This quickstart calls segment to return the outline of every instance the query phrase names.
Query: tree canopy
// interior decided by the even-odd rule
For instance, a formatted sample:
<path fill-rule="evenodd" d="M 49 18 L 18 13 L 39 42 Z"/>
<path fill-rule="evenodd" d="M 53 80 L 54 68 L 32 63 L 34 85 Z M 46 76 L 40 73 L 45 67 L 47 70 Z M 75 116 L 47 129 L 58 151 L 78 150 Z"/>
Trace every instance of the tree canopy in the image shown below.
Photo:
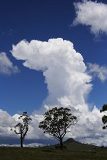
<path fill-rule="evenodd" d="M 107 128 L 107 115 L 103 115 L 102 120 L 102 121 L 104 125 L 102 128 L 105 129 Z M 101 112 L 103 112 L 107 111 L 107 104 L 105 104 L 101 107 L 103 108 L 99 111 Z"/>
<path fill-rule="evenodd" d="M 28 112 L 23 112 L 21 116 L 19 116 L 19 120 L 20 118 L 22 122 L 17 123 L 14 128 L 14 132 L 18 135 L 20 135 L 20 142 L 22 148 L 23 146 L 23 144 L 24 140 L 29 128 L 29 121 L 31 121 L 31 119 L 27 113 Z"/>
<path fill-rule="evenodd" d="M 40 128 L 44 130 L 44 133 L 47 133 L 53 136 L 58 140 L 59 140 L 60 144 L 61 149 L 63 145 L 63 139 L 67 132 L 67 130 L 71 125 L 75 125 L 77 121 L 77 117 L 71 114 L 71 110 L 69 108 L 65 108 L 61 107 L 60 108 L 56 107 L 49 110 L 50 111 L 45 112 L 44 116 L 44 120 L 40 122 L 39 127 Z"/>

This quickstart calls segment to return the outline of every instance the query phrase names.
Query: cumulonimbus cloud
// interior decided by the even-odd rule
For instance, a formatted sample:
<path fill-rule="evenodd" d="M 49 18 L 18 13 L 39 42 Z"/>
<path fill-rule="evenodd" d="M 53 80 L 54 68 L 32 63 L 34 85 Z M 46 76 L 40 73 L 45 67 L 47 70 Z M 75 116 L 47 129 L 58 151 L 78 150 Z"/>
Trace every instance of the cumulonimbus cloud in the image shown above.
<path fill-rule="evenodd" d="M 63 106 L 70 106 L 72 112 L 78 116 L 78 122 L 75 127 L 72 127 L 68 130 L 70 131 L 67 135 L 67 137 L 72 137 L 86 143 L 89 143 L 93 141 L 96 145 L 107 145 L 107 138 L 106 133 L 102 129 L 102 123 L 101 118 L 102 116 L 98 108 L 94 107 L 92 111 L 90 110 L 87 102 L 87 98 L 92 88 L 91 80 L 92 78 L 87 72 L 87 68 L 84 62 L 82 55 L 76 51 L 74 47 L 72 42 L 60 38 L 56 39 L 49 39 L 48 41 L 44 41 L 33 40 L 30 42 L 23 40 L 17 44 L 13 46 L 12 51 L 12 55 L 18 60 L 22 60 L 24 61 L 23 65 L 28 68 L 37 71 L 42 71 L 45 78 L 45 82 L 47 85 L 48 92 L 48 96 L 44 102 L 45 109 L 49 108 L 56 105 Z M 30 129 L 28 134 L 26 138 L 32 139 L 38 139 L 45 138 L 48 136 L 43 134 L 43 133 L 38 127 L 39 122 L 43 119 L 42 113 L 38 115 L 36 112 L 31 115 L 32 121 L 30 125 Z M 11 116 L 13 123 L 17 122 L 18 115 L 13 115 L 15 116 Z M 4 136 L 5 134 L 3 131 L 2 135 Z M 10 136 L 10 131 L 9 134 Z"/>
<path fill-rule="evenodd" d="M 60 105 L 66 106 L 70 105 L 71 106 L 71 110 L 75 112 L 78 116 L 78 123 L 75 127 L 71 128 L 70 127 L 71 132 L 69 132 L 68 137 L 78 138 L 81 142 L 83 137 L 85 137 L 85 142 L 89 143 L 91 138 L 91 141 L 93 138 L 93 143 L 100 145 L 105 144 L 104 140 L 105 139 L 101 138 L 106 136 L 105 132 L 102 129 L 102 124 L 100 111 L 95 106 L 91 112 L 89 108 L 87 101 L 87 97 L 90 92 L 92 88 L 91 80 L 92 78 L 87 72 L 87 68 L 84 62 L 84 60 L 81 54 L 76 51 L 74 47 L 72 42 L 59 38 L 57 39 L 49 39 L 46 43 L 46 41 L 42 42 L 44 41 L 33 40 L 30 42 L 23 40 L 16 45 L 13 45 L 12 54 L 17 60 L 22 60 L 24 61 L 23 65 L 28 68 L 37 71 L 42 71 L 45 78 L 45 83 L 47 84 L 48 92 L 48 96 L 46 100 L 44 101 L 45 105 L 49 107 L 49 106 Z M 35 114 L 36 118 L 36 124 L 39 123 L 37 119 L 39 119 L 40 115 Z M 36 131 L 32 126 L 32 131 L 31 135 Z M 97 140 L 99 136 L 100 140 L 98 142 Z M 37 126 L 36 130 L 38 130 Z"/>
<path fill-rule="evenodd" d="M 89 76 L 86 72 L 86 68 L 82 55 L 75 50 L 72 42 L 64 40 L 60 38 L 57 39 L 49 39 L 48 42 L 44 42 L 36 40 L 32 40 L 30 43 L 24 40 L 20 42 L 16 45 L 13 45 L 12 54 L 16 59 L 20 60 L 24 60 L 23 66 L 24 64 L 24 66 L 37 71 L 42 71 L 45 78 L 45 83 L 47 84 L 48 92 L 48 96 L 46 100 L 46 104 L 50 105 L 54 105 L 58 104 L 67 105 L 78 106 L 78 105 L 82 107 L 83 106 L 83 110 L 87 108 L 85 106 L 86 104 L 85 99 L 87 95 L 90 91 L 92 86 L 90 82 L 91 80 L 91 76 Z"/>
<path fill-rule="evenodd" d="M 84 0 L 81 2 L 74 3 L 76 13 L 76 17 L 73 23 L 75 25 L 81 24 L 90 27 L 91 32 L 95 34 L 98 34 L 102 32 L 103 33 L 107 33 L 107 17 L 106 19 L 107 15 L 107 4 L 105 4 L 101 2 L 93 1 L 95 2 L 88 0 Z"/>

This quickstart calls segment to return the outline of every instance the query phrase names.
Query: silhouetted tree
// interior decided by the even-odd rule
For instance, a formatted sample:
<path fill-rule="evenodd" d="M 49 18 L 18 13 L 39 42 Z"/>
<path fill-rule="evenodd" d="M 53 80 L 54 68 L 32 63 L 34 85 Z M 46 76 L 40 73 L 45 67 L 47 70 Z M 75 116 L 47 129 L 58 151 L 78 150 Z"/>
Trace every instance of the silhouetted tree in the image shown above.
<path fill-rule="evenodd" d="M 24 140 L 29 128 L 29 121 L 31 121 L 31 119 L 27 113 L 28 112 L 23 112 L 23 113 L 20 117 L 19 115 L 19 120 L 20 118 L 22 122 L 20 122 L 17 124 L 16 125 L 14 128 L 14 132 L 18 135 L 20 135 L 20 144 L 22 148 L 23 146 L 23 144 Z"/>
<path fill-rule="evenodd" d="M 47 133 L 53 136 L 59 141 L 61 149 L 62 147 L 63 149 L 63 139 L 67 132 L 67 130 L 71 125 L 75 125 L 75 124 L 77 121 L 77 117 L 71 114 L 71 110 L 68 108 L 64 108 L 62 107 L 58 108 L 56 107 L 48 111 L 44 114 L 44 120 L 39 123 L 39 128 L 43 129 L 45 134 L 46 133 Z"/>
<path fill-rule="evenodd" d="M 105 129 L 107 128 L 107 115 L 103 115 L 102 120 L 102 121 L 104 125 L 102 128 Z M 101 112 L 103 112 L 107 111 L 107 104 L 105 104 L 101 107 L 103 108 L 99 111 Z"/>

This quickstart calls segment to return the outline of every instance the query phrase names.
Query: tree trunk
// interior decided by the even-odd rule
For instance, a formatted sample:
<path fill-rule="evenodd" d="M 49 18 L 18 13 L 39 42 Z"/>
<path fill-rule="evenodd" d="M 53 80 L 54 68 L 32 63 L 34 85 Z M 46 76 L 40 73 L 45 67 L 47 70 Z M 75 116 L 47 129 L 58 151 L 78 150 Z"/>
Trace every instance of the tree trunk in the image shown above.
<path fill-rule="evenodd" d="M 60 141 L 60 148 L 63 149 L 63 138 L 61 136 Z"/>
<path fill-rule="evenodd" d="M 23 136 L 21 134 L 20 141 L 21 148 L 23 148 Z"/>

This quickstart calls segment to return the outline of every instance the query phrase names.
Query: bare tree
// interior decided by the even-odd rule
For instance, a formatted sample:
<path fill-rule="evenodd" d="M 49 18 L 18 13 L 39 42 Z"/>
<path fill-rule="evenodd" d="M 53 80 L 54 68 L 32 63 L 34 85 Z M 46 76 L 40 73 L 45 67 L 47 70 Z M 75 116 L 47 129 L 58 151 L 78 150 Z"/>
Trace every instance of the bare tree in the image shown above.
<path fill-rule="evenodd" d="M 62 150 L 63 146 L 63 139 L 67 132 L 67 130 L 71 125 L 75 125 L 77 121 L 77 117 L 71 114 L 71 110 L 68 108 L 64 108 L 62 107 L 58 108 L 56 107 L 48 111 L 44 114 L 44 120 L 40 122 L 39 127 L 40 128 L 44 130 L 44 133 L 47 133 L 53 136 L 58 140 L 60 144 L 60 147 Z"/>
<path fill-rule="evenodd" d="M 14 132 L 18 135 L 20 135 L 20 144 L 22 148 L 23 146 L 23 144 L 24 140 L 29 128 L 29 121 L 31 121 L 31 119 L 27 113 L 28 112 L 23 112 L 23 113 L 20 117 L 19 115 L 19 120 L 20 118 L 22 122 L 20 122 L 17 124 L 16 125 L 14 128 Z"/>

